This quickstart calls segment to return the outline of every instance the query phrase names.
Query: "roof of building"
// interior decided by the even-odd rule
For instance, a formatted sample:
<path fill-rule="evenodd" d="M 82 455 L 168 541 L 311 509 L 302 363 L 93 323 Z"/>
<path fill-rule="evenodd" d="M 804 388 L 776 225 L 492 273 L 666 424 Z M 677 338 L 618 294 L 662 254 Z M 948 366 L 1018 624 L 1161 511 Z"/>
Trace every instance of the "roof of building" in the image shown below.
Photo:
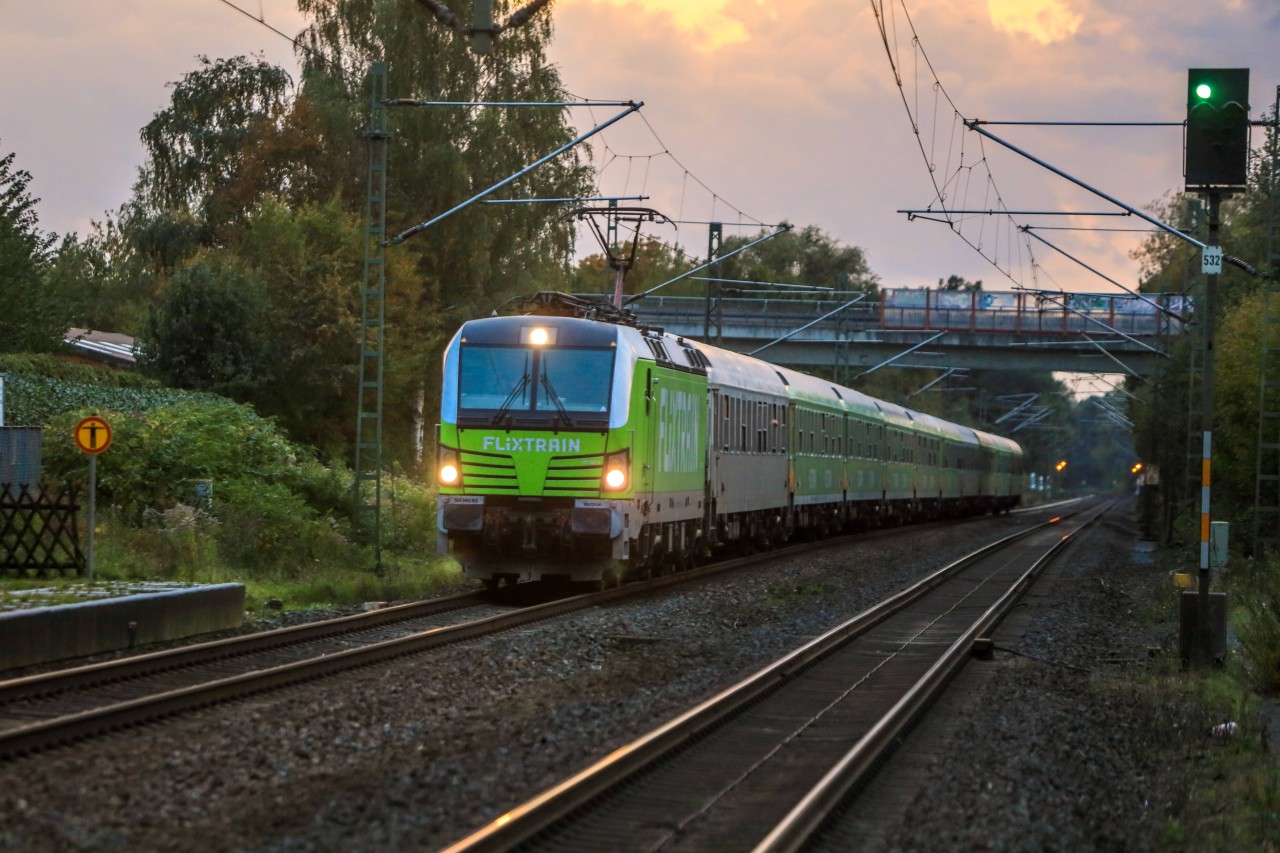
<path fill-rule="evenodd" d="M 136 367 L 136 360 L 134 354 L 134 338 L 124 334 L 73 328 L 68 330 L 64 340 L 75 354 L 83 358 L 118 367 Z"/>

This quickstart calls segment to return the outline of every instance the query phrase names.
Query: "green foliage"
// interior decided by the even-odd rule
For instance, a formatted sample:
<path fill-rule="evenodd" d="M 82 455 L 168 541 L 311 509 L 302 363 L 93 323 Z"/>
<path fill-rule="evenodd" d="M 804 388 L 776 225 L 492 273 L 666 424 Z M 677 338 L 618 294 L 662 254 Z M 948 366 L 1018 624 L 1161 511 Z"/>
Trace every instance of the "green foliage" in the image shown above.
<path fill-rule="evenodd" d="M 202 399 L 201 395 L 162 387 L 150 379 L 131 372 L 101 370 L 88 365 L 65 361 L 46 355 L 0 355 L 0 372 L 5 373 L 5 402 L 6 424 L 14 426 L 47 426 L 60 416 L 75 412 L 127 411 L 138 412 L 188 399 Z"/>
<path fill-rule="evenodd" d="M 101 411 L 113 426 L 113 448 L 99 458 L 99 491 L 107 502 L 133 507 L 138 515 L 146 508 L 163 510 L 176 503 L 192 500 L 192 481 L 212 479 L 217 492 L 222 484 L 243 481 L 291 486 L 297 479 L 298 469 L 319 464 L 290 442 L 270 422 L 257 415 L 250 407 L 207 395 L 133 412 Z M 45 443 L 45 470 L 55 477 L 71 476 L 83 467 L 83 459 L 69 440 Z M 69 412 L 52 419 L 51 431 L 68 436 L 82 412 Z"/>
<path fill-rule="evenodd" d="M 32 177 L 28 171 L 13 169 L 15 154 L 0 157 L 0 352 L 57 351 L 69 326 L 70 308 L 58 291 L 46 286 L 50 259 L 50 249 L 56 237 L 40 233 L 35 206 L 38 200 L 31 197 L 28 190 Z"/>
<path fill-rule="evenodd" d="M 1241 645 L 1248 679 L 1256 690 L 1272 695 L 1280 690 L 1280 573 L 1272 566 L 1252 573 L 1233 584 L 1233 599 L 1237 605 L 1232 614 L 1232 623 Z"/>
<path fill-rule="evenodd" d="M 152 304 L 138 361 L 145 371 L 178 388 L 244 396 L 264 382 L 266 341 L 270 331 L 262 308 L 266 301 L 263 284 L 256 276 L 244 274 L 234 267 L 197 262 L 187 267 L 174 277 L 161 299 Z"/>
<path fill-rule="evenodd" d="M 112 423 L 113 446 L 98 458 L 98 496 L 103 507 L 115 509 L 127 550 L 144 556 L 140 563 L 161 578 L 206 579 L 215 566 L 238 573 L 297 580 L 317 565 L 359 565 L 358 550 L 350 544 L 348 509 L 349 491 L 340 486 L 350 473 L 327 468 L 287 440 L 271 422 L 258 416 L 251 408 L 209 395 L 187 395 L 175 402 L 126 411 L 117 408 L 96 410 Z M 85 460 L 69 439 L 73 425 L 85 412 L 65 412 L 52 418 L 44 449 L 45 474 L 58 479 L 81 479 Z M 208 509 L 194 509 L 196 481 L 211 482 L 214 500 Z M 127 393 L 120 398 L 126 405 L 133 402 Z"/>
<path fill-rule="evenodd" d="M 123 333 L 137 337 L 141 332 L 146 313 L 163 277 L 177 262 L 167 252 L 150 254 L 149 223 L 141 215 L 137 205 L 130 203 L 94 223 L 86 235 L 68 235 L 60 245 L 50 273 L 50 285 L 65 296 L 70 306 L 72 326 Z M 178 250 L 184 260 L 195 248 L 184 245 Z"/>
<path fill-rule="evenodd" d="M 970 281 L 958 275 L 952 274 L 945 281 L 939 278 L 938 287 L 939 290 L 970 292 L 982 290 L 982 280 Z"/>
<path fill-rule="evenodd" d="M 479 57 L 449 30 L 425 22 L 422 9 L 414 4 L 355 0 L 301 0 L 298 8 L 314 22 L 300 37 L 304 46 L 303 97 L 341 133 L 330 144 L 348 144 L 367 123 L 365 86 L 353 91 L 348 81 L 366 81 L 371 62 L 389 56 L 388 93 L 393 97 L 429 92 L 440 101 L 566 101 L 557 70 L 544 57 L 551 34 L 550 16 L 542 15 L 504 33 L 487 57 Z M 393 251 L 410 255 L 415 260 L 421 285 L 414 308 L 415 332 L 428 339 L 443 337 L 464 318 L 486 314 L 511 295 L 537 288 L 558 278 L 572 250 L 572 232 L 550 205 L 474 205 L 443 220 Z M 447 210 L 574 138 L 568 114 L 563 110 L 513 107 L 480 109 L 436 108 L 394 111 L 391 116 L 390 176 L 397 190 L 388 198 L 388 226 L 393 232 Z M 520 179 L 518 193 L 532 197 L 575 197 L 589 194 L 589 171 L 577 152 L 568 152 Z M 363 197 L 344 199 L 347 210 L 364 210 Z"/>
<path fill-rule="evenodd" d="M 811 225 L 798 229 L 794 228 L 720 263 L 720 275 L 725 278 L 752 281 L 804 284 L 832 288 L 842 291 L 866 291 L 873 299 L 878 292 L 879 279 L 870 269 L 863 249 L 852 246 L 843 246 L 816 226 Z M 726 254 L 764 236 L 766 231 L 753 236 L 729 236 L 722 242 L 722 254 Z"/>
<path fill-rule="evenodd" d="M 354 569 L 360 562 L 344 531 L 345 525 L 333 516 L 323 516 L 285 483 L 260 481 L 246 477 L 234 477 L 216 481 L 213 514 L 219 522 L 215 535 L 222 558 L 252 575 L 262 575 L 295 580 L 302 578 L 323 562 L 342 562 Z"/>
<path fill-rule="evenodd" d="M 276 201 L 267 200 L 249 217 L 243 237 L 234 249 L 240 265 L 264 283 L 259 330 L 262 337 L 261 369 L 256 389 L 244 396 L 262 413 L 276 418 L 293 438 L 332 453 L 350 445 L 350 431 L 356 404 L 356 371 L 360 328 L 358 287 L 362 274 L 364 244 L 359 219 L 343 212 L 336 199 L 322 205 L 307 204 L 292 212 Z M 417 359 L 396 346 L 384 360 L 384 378 L 401 379 L 400 364 L 407 359 L 417 368 Z M 393 294 L 402 294 L 410 278 L 406 264 L 389 264 L 386 289 Z M 406 320 L 399 308 L 404 299 L 392 299 L 388 320 L 396 325 Z"/>
<path fill-rule="evenodd" d="M 139 195 L 147 201 L 151 210 L 161 213 L 174 211 L 190 213 L 212 230 L 235 219 L 246 211 L 242 203 L 222 196 L 232 183 L 249 153 L 259 125 L 272 125 L 283 114 L 291 82 L 286 72 L 259 59 L 253 62 L 242 56 L 212 61 L 200 55 L 200 67 L 175 84 L 170 106 L 156 115 L 140 133 L 150 159 L 139 183 Z"/>

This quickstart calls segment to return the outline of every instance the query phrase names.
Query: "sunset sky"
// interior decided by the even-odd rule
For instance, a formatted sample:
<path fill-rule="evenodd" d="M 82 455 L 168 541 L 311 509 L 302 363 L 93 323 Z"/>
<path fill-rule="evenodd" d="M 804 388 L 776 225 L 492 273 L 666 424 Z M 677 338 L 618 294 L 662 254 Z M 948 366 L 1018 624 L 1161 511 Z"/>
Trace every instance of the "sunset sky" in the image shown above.
<path fill-rule="evenodd" d="M 885 286 L 928 286 L 952 274 L 982 280 L 989 291 L 1021 285 L 1099 292 L 1119 292 L 1052 249 L 1036 244 L 1034 274 L 1012 231 L 992 217 L 973 217 L 962 231 L 981 252 L 941 223 L 909 219 L 897 210 L 927 208 L 934 200 L 934 181 L 947 187 L 949 206 L 1020 210 L 1107 211 L 1111 206 L 1018 155 L 957 125 L 954 114 L 994 121 L 1181 122 L 1188 67 L 1249 67 L 1253 118 L 1272 108 L 1280 78 L 1280 4 L 1272 0 L 905 0 L 855 0 L 555 0 L 552 56 L 572 94 L 585 98 L 643 100 L 644 110 L 607 132 L 598 151 L 604 193 L 649 195 L 647 203 L 683 224 L 651 230 L 657 236 L 705 253 L 707 221 L 814 224 L 844 244 L 861 246 Z M 0 155 L 16 152 L 16 167 L 30 171 L 43 229 L 80 232 L 125 201 L 143 156 L 137 131 L 169 102 L 168 84 L 194 68 L 197 53 L 214 58 L 259 52 L 292 71 L 295 67 L 289 42 L 221 0 L 2 1 L 5 23 L 0 35 Z M 1057 168 L 1137 208 L 1181 187 L 1181 128 L 991 126 L 989 130 Z M 1129 288 L 1138 285 L 1138 266 L 1126 256 L 1144 234 L 1130 231 L 1052 230 L 1039 234 Z M 289 0 L 232 0 L 238 7 L 289 34 L 302 23 Z M 1137 219 L 1022 218 L 1020 224 L 1146 229 Z M 877 20 L 881 7 L 904 88 L 899 91 Z M 596 108 L 572 113 L 582 130 L 614 113 Z M 917 116 L 920 137 L 914 135 L 904 100 Z M 914 51 L 907 14 L 924 51 Z"/>

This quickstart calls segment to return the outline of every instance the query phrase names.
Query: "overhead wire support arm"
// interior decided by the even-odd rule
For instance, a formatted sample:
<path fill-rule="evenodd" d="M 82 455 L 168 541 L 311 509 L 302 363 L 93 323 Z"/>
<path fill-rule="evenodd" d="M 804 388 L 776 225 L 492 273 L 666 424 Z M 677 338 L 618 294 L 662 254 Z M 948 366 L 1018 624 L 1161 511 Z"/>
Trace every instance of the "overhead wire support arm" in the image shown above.
<path fill-rule="evenodd" d="M 1105 216 L 1122 217 L 1132 215 L 1128 212 L 1106 211 L 1053 211 L 1049 210 L 1035 211 L 988 209 L 945 209 L 946 213 L 956 215 L 1006 215 L 1013 216 L 1017 215 L 1032 216 L 1082 216 L 1101 217 Z M 937 214 L 939 210 L 925 209 L 900 209 L 895 212 L 906 214 L 910 217 L 927 214 Z"/>
<path fill-rule="evenodd" d="M 614 197 L 571 197 L 518 199 L 520 198 L 502 199 L 487 199 L 484 204 L 515 204 L 538 203 L 585 203 L 627 201 L 634 200 L 639 201 L 648 200 L 650 196 L 616 196 Z"/>
<path fill-rule="evenodd" d="M 423 231 L 442 220 L 480 200 L 586 140 L 643 107 L 643 102 L 628 102 L 628 108 L 615 116 L 598 125 L 588 132 L 565 144 L 529 165 L 451 209 L 431 219 L 403 231 L 384 243 L 384 247 L 398 244 L 412 236 Z"/>
<path fill-rule="evenodd" d="M 1025 158 L 1128 212 L 1173 235 L 1202 249 L 1206 248 L 1206 244 L 1188 235 L 1152 216 L 1092 186 L 982 128 L 979 121 L 964 118 L 963 122 L 966 127 L 1024 157 Z"/>
<path fill-rule="evenodd" d="M 835 288 L 815 285 L 749 280 L 694 276 L 693 280 L 735 284 L 741 284 L 763 286 L 819 292 L 835 292 Z"/>
<path fill-rule="evenodd" d="M 1141 379 L 1140 375 L 1109 351 L 1100 343 L 1089 337 L 1087 333 L 1081 332 L 1082 337 L 1096 348 L 1100 352 L 1112 360 L 1126 375 Z"/>
<path fill-rule="evenodd" d="M 1104 280 L 1152 306 L 1159 312 L 1184 324 L 1187 322 L 1187 318 L 1157 303 L 1142 293 L 1134 291 L 1077 258 L 1034 232 L 1030 226 L 1021 226 L 1019 230 L 1038 240 L 1045 245 L 1061 254 Z"/>
<path fill-rule="evenodd" d="M 898 354 L 880 363 L 857 375 L 854 379 L 860 379 L 881 368 L 887 366 L 913 352 L 920 349 L 930 343 L 945 335 L 947 331 L 943 330 L 932 334 L 930 337 L 918 343 Z M 934 330 L 924 330 L 931 333 Z"/>
<path fill-rule="evenodd" d="M 1115 127 L 1148 127 L 1181 126 L 1184 122 L 1153 121 L 1145 122 L 1074 121 L 996 121 L 975 119 L 972 124 L 979 125 L 1034 126 L 1077 126 L 1088 127 L 1092 126 Z"/>
<path fill-rule="evenodd" d="M 669 280 L 640 293 L 627 298 L 623 304 L 627 305 L 642 299 L 660 289 L 744 251 L 770 239 L 792 230 L 793 225 L 786 223 L 775 226 L 776 230 L 732 251 L 701 264 Z"/>
<path fill-rule="evenodd" d="M 908 401 L 939 383 L 947 379 L 958 372 L 961 368 L 949 367 L 946 371 L 917 390 L 906 396 L 905 400 Z"/>
<path fill-rule="evenodd" d="M 502 107 L 569 107 L 598 106 L 602 107 L 643 106 L 632 100 L 618 101 L 567 101 L 557 102 L 535 101 L 439 101 L 399 98 L 397 99 L 388 99 L 383 102 L 385 106 L 394 107 L 464 106 L 469 107 L 491 106 Z"/>
<path fill-rule="evenodd" d="M 850 307 L 866 298 L 868 294 L 863 293 L 856 298 L 809 322 L 798 328 L 747 353 L 747 355 L 754 355 L 769 347 L 786 340 L 820 322 Z"/>

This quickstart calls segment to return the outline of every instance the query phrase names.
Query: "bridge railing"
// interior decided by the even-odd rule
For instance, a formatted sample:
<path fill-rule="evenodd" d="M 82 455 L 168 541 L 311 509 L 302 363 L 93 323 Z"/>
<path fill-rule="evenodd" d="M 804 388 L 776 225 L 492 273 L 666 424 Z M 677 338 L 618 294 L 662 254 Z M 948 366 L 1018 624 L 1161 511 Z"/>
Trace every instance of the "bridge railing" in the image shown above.
<path fill-rule="evenodd" d="M 883 291 L 880 327 L 887 329 L 925 329 L 1043 335 L 1118 332 L 1135 336 L 1158 336 L 1182 333 L 1189 302 L 1183 295 L 1153 294 L 1145 299 L 1127 295 L 1071 294 L 1041 294 L 1025 292 L 970 292 L 896 289 Z"/>
<path fill-rule="evenodd" d="M 1146 299 L 1124 295 L 1072 294 L 1041 295 L 1025 292 L 966 292 L 911 289 L 884 289 L 881 301 L 849 304 L 849 300 L 823 300 L 725 297 L 720 300 L 719 322 L 726 335 L 749 329 L 752 337 L 782 336 L 813 322 L 796 340 L 829 340 L 843 332 L 866 329 L 959 331 L 982 333 L 1049 335 L 1109 334 L 1110 330 L 1142 338 L 1184 333 L 1184 319 L 1191 308 L 1190 300 L 1179 294 L 1152 294 Z M 679 329 L 688 334 L 700 334 L 706 322 L 706 302 L 704 298 L 651 296 L 632 306 L 645 324 Z"/>

